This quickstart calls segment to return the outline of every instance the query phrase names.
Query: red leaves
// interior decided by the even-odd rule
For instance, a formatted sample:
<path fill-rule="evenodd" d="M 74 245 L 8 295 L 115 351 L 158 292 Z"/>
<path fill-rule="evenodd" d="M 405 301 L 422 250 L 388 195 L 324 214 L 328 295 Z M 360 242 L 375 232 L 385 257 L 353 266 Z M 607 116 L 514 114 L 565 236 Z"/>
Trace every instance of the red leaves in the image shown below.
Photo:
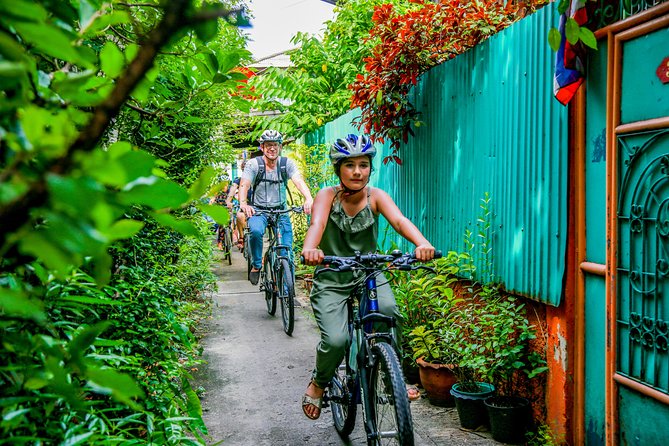
<path fill-rule="evenodd" d="M 500 2 L 496 0 L 444 0 L 434 3 L 423 0 L 409 0 L 413 4 L 423 5 L 420 9 L 399 16 L 390 4 L 376 6 L 372 17 L 375 26 L 371 29 L 369 39 L 377 39 L 381 41 L 372 51 L 372 56 L 365 59 L 365 75 L 358 75 L 355 82 L 348 87 L 352 90 L 352 107 L 360 107 L 361 114 L 358 126 L 368 132 L 373 128 L 375 141 L 390 140 L 393 154 L 384 159 L 384 164 L 392 161 L 401 164 L 401 160 L 396 154 L 401 142 L 407 143 L 409 134 L 413 135 L 412 126 L 420 115 L 406 97 L 421 75 L 429 69 L 467 50 L 494 33 L 508 26 L 516 20 L 518 9 L 524 8 L 518 16 L 524 16 L 527 9 L 534 10 L 537 5 L 542 5 L 546 0 L 531 0 L 527 3 Z M 383 91 L 381 100 L 376 99 L 378 91 Z"/>

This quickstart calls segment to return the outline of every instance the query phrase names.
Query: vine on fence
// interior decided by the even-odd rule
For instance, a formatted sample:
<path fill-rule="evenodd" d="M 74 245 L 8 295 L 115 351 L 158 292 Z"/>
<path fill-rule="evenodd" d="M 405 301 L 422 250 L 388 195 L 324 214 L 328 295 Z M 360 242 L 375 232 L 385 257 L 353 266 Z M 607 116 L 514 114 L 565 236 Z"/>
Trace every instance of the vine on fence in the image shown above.
<path fill-rule="evenodd" d="M 399 145 L 408 141 L 409 135 L 413 135 L 413 127 L 421 126 L 420 115 L 408 98 L 408 94 L 421 75 L 431 68 L 464 52 L 546 3 L 546 0 L 530 0 L 526 2 L 509 2 L 505 4 L 495 0 L 472 1 L 468 0 L 442 0 L 435 3 L 425 0 L 410 0 L 421 8 L 402 14 L 389 4 L 376 7 L 372 18 L 374 23 L 368 40 L 378 40 L 370 57 L 365 58 L 365 74 L 359 74 L 352 86 L 352 108 L 358 107 L 362 110 L 357 125 L 366 133 L 371 134 L 375 141 L 383 143 L 387 140 L 391 142 L 392 154 L 384 159 L 384 163 L 392 161 L 402 164 L 398 153 Z"/>

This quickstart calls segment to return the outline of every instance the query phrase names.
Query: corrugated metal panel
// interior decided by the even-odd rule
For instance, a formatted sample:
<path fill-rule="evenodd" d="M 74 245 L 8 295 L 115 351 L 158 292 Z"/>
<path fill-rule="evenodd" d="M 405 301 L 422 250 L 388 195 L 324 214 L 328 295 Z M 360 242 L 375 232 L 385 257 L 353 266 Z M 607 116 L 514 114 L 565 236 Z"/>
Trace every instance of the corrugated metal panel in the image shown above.
<path fill-rule="evenodd" d="M 463 251 L 465 230 L 474 232 L 473 241 L 477 243 L 477 218 L 481 213 L 480 204 L 485 192 L 490 192 L 493 215 L 494 273 L 507 289 L 557 306 L 562 296 L 567 230 L 567 111 L 551 96 L 554 56 L 546 42 L 547 31 L 557 22 L 555 8 L 544 9 L 496 35 L 472 50 L 427 72 L 412 93 L 412 98 L 425 123 L 399 152 L 404 164 L 379 167 L 372 181 L 391 195 L 403 211 L 440 250 Z M 354 114 L 350 113 L 326 125 L 322 141 L 331 142 L 334 137 L 356 130 L 350 123 Z"/>

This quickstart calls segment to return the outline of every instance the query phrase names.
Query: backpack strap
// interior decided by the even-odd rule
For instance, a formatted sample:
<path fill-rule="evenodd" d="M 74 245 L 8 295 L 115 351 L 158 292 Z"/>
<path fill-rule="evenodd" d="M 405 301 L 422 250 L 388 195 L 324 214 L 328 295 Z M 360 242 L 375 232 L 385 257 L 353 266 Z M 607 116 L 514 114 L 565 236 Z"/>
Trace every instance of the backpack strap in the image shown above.
<path fill-rule="evenodd" d="M 288 186 L 288 182 L 287 163 L 288 158 L 284 157 L 280 157 L 279 164 L 279 168 L 281 177 L 283 181 L 287 194 L 287 199 L 288 203 L 292 206 L 294 202 L 292 195 Z"/>
<path fill-rule="evenodd" d="M 285 186 L 287 187 L 288 182 L 287 163 L 287 158 L 285 157 L 280 157 L 279 162 L 279 168 L 281 177 Z"/>

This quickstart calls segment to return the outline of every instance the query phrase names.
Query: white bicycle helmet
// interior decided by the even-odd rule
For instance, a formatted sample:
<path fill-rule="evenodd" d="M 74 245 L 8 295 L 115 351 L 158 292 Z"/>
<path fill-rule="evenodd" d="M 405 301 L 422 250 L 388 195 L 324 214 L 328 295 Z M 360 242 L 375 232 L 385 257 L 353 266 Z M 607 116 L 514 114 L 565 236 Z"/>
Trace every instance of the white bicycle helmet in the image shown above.
<path fill-rule="evenodd" d="M 263 133 L 259 139 L 260 144 L 267 142 L 277 142 L 281 144 L 283 139 L 282 140 L 282 135 L 278 131 L 269 129 L 263 132 Z"/>
<path fill-rule="evenodd" d="M 330 148 L 330 159 L 332 164 L 335 165 L 343 159 L 366 155 L 373 159 L 376 154 L 376 150 L 374 146 L 366 135 L 347 134 L 346 138 L 338 138 Z"/>

